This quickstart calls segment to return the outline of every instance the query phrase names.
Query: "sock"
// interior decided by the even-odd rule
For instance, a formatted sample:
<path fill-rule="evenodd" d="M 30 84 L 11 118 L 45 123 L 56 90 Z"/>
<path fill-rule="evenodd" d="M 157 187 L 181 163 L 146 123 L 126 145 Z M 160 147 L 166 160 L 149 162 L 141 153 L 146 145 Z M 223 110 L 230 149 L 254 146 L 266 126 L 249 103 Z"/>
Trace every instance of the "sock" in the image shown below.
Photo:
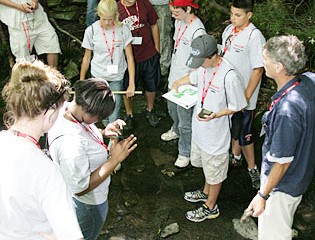
<path fill-rule="evenodd" d="M 257 170 L 257 165 L 254 165 L 256 166 L 252 169 L 248 168 L 248 171 L 255 170 L 253 169 Z"/>
<path fill-rule="evenodd" d="M 237 156 L 233 154 L 234 158 L 238 160 L 242 159 L 241 158 L 241 154 L 238 156 Z"/>

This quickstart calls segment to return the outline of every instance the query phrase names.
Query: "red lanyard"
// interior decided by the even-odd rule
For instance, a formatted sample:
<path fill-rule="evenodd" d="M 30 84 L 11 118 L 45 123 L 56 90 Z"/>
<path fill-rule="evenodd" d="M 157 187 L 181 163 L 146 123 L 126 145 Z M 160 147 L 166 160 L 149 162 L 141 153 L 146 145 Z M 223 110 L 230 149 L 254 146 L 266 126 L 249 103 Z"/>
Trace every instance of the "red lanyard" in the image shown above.
<path fill-rule="evenodd" d="M 112 30 L 112 46 L 111 51 L 107 40 L 106 34 L 103 28 L 102 29 L 103 36 L 107 47 L 107 49 L 109 53 L 111 61 L 111 64 L 113 64 L 113 58 L 114 52 L 115 48 L 114 50 L 115 34 L 115 27 L 113 23 Z"/>
<path fill-rule="evenodd" d="M 41 147 L 39 143 L 35 138 L 30 135 L 22 133 L 16 130 L 13 130 L 12 128 L 13 133 L 19 137 L 21 137 L 25 138 L 30 141 L 34 143 L 40 150 L 41 148 Z"/>
<path fill-rule="evenodd" d="M 232 43 L 232 42 L 236 37 L 236 36 L 250 25 L 250 23 L 248 23 L 244 28 L 239 31 L 236 30 L 236 27 L 234 27 L 232 31 L 233 33 L 234 34 L 230 34 L 227 38 L 225 42 L 225 46 L 223 51 L 222 53 L 222 57 L 230 47 Z"/>
<path fill-rule="evenodd" d="M 66 112 L 66 114 L 68 114 L 70 116 L 71 120 L 82 127 L 86 133 L 88 133 L 95 141 L 101 145 L 108 151 L 108 148 L 106 144 L 102 141 L 101 140 L 93 130 L 90 125 L 84 125 L 77 120 L 71 113 L 68 109 Z"/>
<path fill-rule="evenodd" d="M 22 22 L 22 26 L 27 40 L 27 47 L 30 54 L 31 52 L 31 43 L 29 31 L 29 25 L 27 20 L 26 22 Z"/>
<path fill-rule="evenodd" d="M 290 86 L 286 89 L 284 91 L 281 95 L 281 96 L 274 100 L 272 102 L 269 108 L 269 111 L 271 111 L 277 102 L 279 102 L 281 99 L 283 97 L 294 88 L 301 82 L 299 81 L 294 82 L 291 86 Z"/>
<path fill-rule="evenodd" d="M 206 68 L 204 69 L 203 82 L 202 94 L 201 107 L 203 107 L 204 101 L 208 91 L 217 72 L 220 65 L 222 61 L 222 57 L 220 57 L 220 59 L 213 73 L 207 86 L 207 89 L 205 85 L 206 75 L 207 68 L 206 70 Z"/>
<path fill-rule="evenodd" d="M 136 28 L 137 32 L 139 32 L 140 22 L 140 15 L 139 10 L 138 3 L 136 0 L 136 9 L 137 17 L 137 21 L 133 21 L 133 20 L 134 19 L 130 18 L 133 22 Z M 121 0 L 121 4 L 122 4 L 129 17 L 131 17 L 131 14 L 127 7 L 123 4 L 123 0 Z"/>
<path fill-rule="evenodd" d="M 174 53 L 176 53 L 179 43 L 183 36 L 185 32 L 191 23 L 195 20 L 196 16 L 195 16 L 191 18 L 189 22 L 185 27 L 183 31 L 179 37 L 179 34 L 181 29 L 182 21 L 178 28 L 177 33 L 177 40 L 175 42 Z"/>

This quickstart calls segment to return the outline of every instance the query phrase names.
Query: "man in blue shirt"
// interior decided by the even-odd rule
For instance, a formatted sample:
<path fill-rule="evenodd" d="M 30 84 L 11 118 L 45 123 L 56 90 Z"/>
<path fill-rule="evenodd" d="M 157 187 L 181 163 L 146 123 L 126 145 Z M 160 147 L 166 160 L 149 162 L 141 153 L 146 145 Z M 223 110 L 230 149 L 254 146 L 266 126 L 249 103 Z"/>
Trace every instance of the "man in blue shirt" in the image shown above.
<path fill-rule="evenodd" d="M 252 216 L 258 217 L 258 239 L 292 239 L 292 233 L 291 229 L 295 212 L 314 175 L 315 161 L 315 74 L 311 73 L 297 74 L 304 68 L 306 61 L 305 48 L 300 40 L 294 36 L 278 36 L 268 40 L 264 48 L 263 56 L 266 75 L 275 80 L 279 91 L 272 98 L 272 102 L 268 110 L 264 115 L 262 121 L 263 126 L 262 132 L 265 136 L 262 152 L 261 185 L 260 189 L 247 209 L 252 211 Z"/>

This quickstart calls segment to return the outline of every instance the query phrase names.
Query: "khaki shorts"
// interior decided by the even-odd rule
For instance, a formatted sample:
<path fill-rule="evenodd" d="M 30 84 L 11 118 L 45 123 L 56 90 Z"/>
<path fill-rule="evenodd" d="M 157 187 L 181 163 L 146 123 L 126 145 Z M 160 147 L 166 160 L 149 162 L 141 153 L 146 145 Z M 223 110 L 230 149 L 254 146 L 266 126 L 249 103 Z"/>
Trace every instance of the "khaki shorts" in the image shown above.
<path fill-rule="evenodd" d="M 191 154 L 190 158 L 191 160 L 191 164 L 196 167 L 202 167 L 207 183 L 212 185 L 221 183 L 222 182 L 227 178 L 228 167 L 229 161 L 229 154 L 227 153 L 215 156 L 216 155 L 210 155 L 201 150 L 194 141 L 192 141 L 191 148 Z"/>
<path fill-rule="evenodd" d="M 28 24 L 29 28 L 29 36 L 31 44 L 31 49 L 34 47 L 38 56 L 45 53 L 61 53 L 58 37 L 54 29 L 46 17 L 45 17 L 41 23 L 37 24 L 30 20 Z M 10 42 L 10 46 L 12 53 L 16 58 L 29 56 L 30 54 L 28 49 L 28 45 L 26 35 L 24 30 L 9 28 Z"/>

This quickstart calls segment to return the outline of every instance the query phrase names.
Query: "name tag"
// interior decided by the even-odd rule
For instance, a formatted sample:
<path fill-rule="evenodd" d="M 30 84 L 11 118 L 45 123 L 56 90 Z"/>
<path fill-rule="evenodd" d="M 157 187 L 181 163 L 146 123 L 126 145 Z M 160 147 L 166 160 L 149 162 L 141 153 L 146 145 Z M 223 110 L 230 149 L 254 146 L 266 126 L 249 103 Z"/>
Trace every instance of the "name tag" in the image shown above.
<path fill-rule="evenodd" d="M 142 37 L 134 37 L 132 41 L 132 45 L 141 45 L 142 43 Z"/>
<path fill-rule="evenodd" d="M 117 74 L 118 72 L 118 65 L 107 65 L 107 71 L 108 73 Z"/>

